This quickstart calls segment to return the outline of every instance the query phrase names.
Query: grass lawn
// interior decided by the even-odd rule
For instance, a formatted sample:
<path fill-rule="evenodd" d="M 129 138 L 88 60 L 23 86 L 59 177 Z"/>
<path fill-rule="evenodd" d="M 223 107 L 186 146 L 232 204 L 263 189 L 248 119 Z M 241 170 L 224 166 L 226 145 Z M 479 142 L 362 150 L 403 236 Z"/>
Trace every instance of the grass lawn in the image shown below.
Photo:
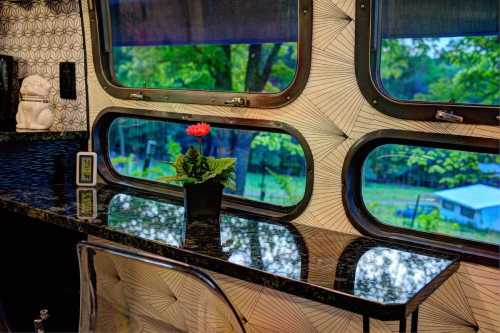
<path fill-rule="evenodd" d="M 304 197 L 306 177 L 289 177 L 293 196 L 291 197 L 287 194 L 272 175 L 267 174 L 264 181 L 264 199 L 260 201 L 261 191 L 261 174 L 253 173 L 247 173 L 244 193 L 244 197 L 254 200 L 282 206 L 291 206 L 296 204 Z M 174 169 L 168 165 L 169 164 L 153 161 L 147 175 L 143 175 L 140 163 L 134 163 L 130 165 L 131 169 L 124 168 L 116 168 L 123 174 L 128 175 L 133 177 L 149 179 L 153 180 L 166 175 L 174 175 Z"/>
<path fill-rule="evenodd" d="M 283 206 L 291 206 L 297 204 L 303 197 L 305 190 L 305 184 L 306 180 L 305 177 L 290 177 L 292 188 L 294 195 L 291 199 L 278 183 L 275 178 L 270 175 L 266 175 L 264 183 L 265 193 L 264 201 Z M 244 196 L 256 200 L 260 200 L 261 186 L 261 174 L 247 173 L 245 187 Z"/>
<path fill-rule="evenodd" d="M 389 184 L 370 183 L 366 183 L 363 189 L 363 196 L 367 204 L 371 201 L 410 201 L 414 204 L 419 194 L 430 193 L 434 192 L 434 189 L 423 187 L 416 187 L 399 185 Z"/>
<path fill-rule="evenodd" d="M 411 228 L 423 231 L 445 234 L 461 238 L 468 239 L 497 244 L 500 244 L 500 232 L 489 230 L 483 230 L 477 229 L 472 226 L 460 224 L 453 221 L 445 220 L 438 217 L 435 221 L 435 226 L 431 227 L 424 225 L 418 223 L 418 216 L 412 227 L 412 222 L 410 218 L 399 216 L 396 214 L 398 209 L 402 210 L 408 207 L 414 207 L 418 195 L 429 194 L 435 191 L 434 189 L 422 187 L 415 187 L 390 184 L 366 183 L 363 189 L 363 196 L 367 207 L 371 214 L 383 223 L 397 226 L 405 228 Z"/>

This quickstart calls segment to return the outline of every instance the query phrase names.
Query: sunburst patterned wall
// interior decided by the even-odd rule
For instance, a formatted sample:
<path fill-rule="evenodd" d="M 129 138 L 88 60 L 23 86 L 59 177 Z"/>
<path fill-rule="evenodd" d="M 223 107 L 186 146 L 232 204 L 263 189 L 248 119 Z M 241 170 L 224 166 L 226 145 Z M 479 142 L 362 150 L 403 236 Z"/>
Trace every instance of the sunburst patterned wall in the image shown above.
<path fill-rule="evenodd" d="M 0 54 L 6 54 L 14 57 L 18 65 L 16 77 L 20 79 L 29 75 L 38 74 L 50 81 L 51 87 L 49 99 L 52 108 L 55 112 L 56 118 L 52 129 L 59 130 L 87 130 L 86 93 L 83 36 L 79 4 L 78 0 L 34 0 L 21 3 L 5 2 L 0 2 Z M 64 100 L 59 97 L 59 62 L 76 62 L 77 100 Z"/>
<path fill-rule="evenodd" d="M 288 123 L 302 132 L 312 149 L 315 162 L 315 184 L 313 196 L 307 210 L 293 223 L 310 225 L 350 233 L 357 233 L 345 214 L 341 196 L 341 170 L 346 153 L 355 141 L 370 132 L 381 129 L 399 129 L 424 132 L 500 138 L 500 127 L 408 121 L 389 117 L 373 109 L 362 96 L 356 82 L 354 62 L 355 0 L 314 0 L 313 11 L 314 22 L 312 64 L 309 82 L 300 97 L 290 105 L 280 109 L 266 110 L 165 103 L 143 102 L 120 100 L 108 95 L 98 82 L 91 57 L 91 37 L 89 33 L 85 35 L 88 52 L 90 115 L 91 124 L 99 112 L 108 106 L 116 106 L 174 112 L 276 120 Z M 481 332 L 500 332 L 500 270 L 464 263 L 458 272 L 429 299 L 425 303 L 421 311 L 420 332 L 474 332 L 477 326 Z M 249 326 L 255 332 L 361 332 L 361 320 L 358 316 L 333 308 L 301 299 L 259 286 L 214 274 L 236 304 L 249 320 Z M 397 332 L 397 323 L 376 322 L 372 332 Z M 84 24 L 86 33 L 90 31 L 87 3 L 83 1 Z"/>

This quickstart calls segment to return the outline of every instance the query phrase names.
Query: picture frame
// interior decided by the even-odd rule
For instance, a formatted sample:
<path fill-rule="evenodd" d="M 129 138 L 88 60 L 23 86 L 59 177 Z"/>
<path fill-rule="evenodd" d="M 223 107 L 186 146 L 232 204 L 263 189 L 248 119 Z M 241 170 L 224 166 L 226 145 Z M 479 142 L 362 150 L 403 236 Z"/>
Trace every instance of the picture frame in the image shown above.
<path fill-rule="evenodd" d="M 97 218 L 97 193 L 96 189 L 92 188 L 78 188 L 76 194 L 77 200 L 77 218 L 84 220 L 92 220 Z"/>
<path fill-rule="evenodd" d="M 90 187 L 96 186 L 97 182 L 97 154 L 93 152 L 77 152 L 76 175 L 76 182 L 77 186 Z"/>

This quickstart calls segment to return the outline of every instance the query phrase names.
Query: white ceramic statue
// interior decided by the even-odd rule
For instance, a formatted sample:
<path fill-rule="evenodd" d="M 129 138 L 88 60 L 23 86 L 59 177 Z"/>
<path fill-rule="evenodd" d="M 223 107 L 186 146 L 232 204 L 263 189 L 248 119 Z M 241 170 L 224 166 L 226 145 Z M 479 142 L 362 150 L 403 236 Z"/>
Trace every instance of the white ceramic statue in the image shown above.
<path fill-rule="evenodd" d="M 18 107 L 18 111 L 16 116 L 17 126 L 18 129 L 22 129 L 43 130 L 48 129 L 54 124 L 54 114 L 50 107 L 48 100 L 50 85 L 48 81 L 39 75 L 34 75 L 24 78 L 20 91 L 21 95 L 21 100 Z"/>

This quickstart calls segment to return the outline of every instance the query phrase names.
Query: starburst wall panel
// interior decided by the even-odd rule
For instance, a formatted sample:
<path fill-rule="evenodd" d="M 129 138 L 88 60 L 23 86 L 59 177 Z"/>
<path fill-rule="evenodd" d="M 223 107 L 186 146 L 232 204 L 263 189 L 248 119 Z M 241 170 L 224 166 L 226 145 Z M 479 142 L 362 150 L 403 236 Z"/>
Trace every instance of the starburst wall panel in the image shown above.
<path fill-rule="evenodd" d="M 87 111 L 83 36 L 79 0 L 34 0 L 36 1 L 10 2 L 4 1 L 0 2 L 0 54 L 12 55 L 17 63 L 17 69 L 16 78 L 21 79 L 29 75 L 37 74 L 47 79 L 51 85 L 49 100 L 56 117 L 53 129 L 58 130 L 87 130 Z M 76 78 L 77 100 L 64 100 L 59 97 L 59 62 L 76 62 Z M 14 89 L 19 89 L 17 84 Z"/>
<path fill-rule="evenodd" d="M 356 140 L 370 132 L 381 129 L 401 129 L 410 131 L 490 137 L 500 139 L 500 127 L 408 121 L 389 117 L 373 109 L 363 97 L 357 85 L 354 66 L 355 0 L 313 0 L 313 46 L 311 76 L 305 89 L 298 99 L 288 106 L 278 109 L 266 110 L 180 104 L 143 102 L 120 100 L 108 95 L 98 82 L 93 64 L 90 33 L 85 34 L 88 54 L 90 115 L 91 124 L 98 113 L 106 107 L 113 106 L 185 113 L 239 117 L 254 119 L 270 119 L 285 122 L 297 128 L 307 140 L 313 152 L 315 164 L 315 182 L 313 195 L 307 210 L 294 221 L 299 229 L 304 224 L 350 233 L 357 233 L 345 214 L 341 194 L 341 170 L 346 153 Z M 463 263 L 459 271 L 425 302 L 421 309 L 420 332 L 479 332 L 500 332 L 500 270 Z M 249 332 L 361 332 L 361 317 L 340 310 L 218 274 L 214 274 L 236 305 L 247 316 Z M 398 328 L 396 323 L 374 321 L 373 332 L 396 332 Z M 87 2 L 82 1 L 85 32 L 90 31 Z M 331 251 L 338 251 L 335 244 L 306 244 L 312 250 L 318 246 L 331 247 Z M 310 269 L 319 273 L 318 269 Z"/>

